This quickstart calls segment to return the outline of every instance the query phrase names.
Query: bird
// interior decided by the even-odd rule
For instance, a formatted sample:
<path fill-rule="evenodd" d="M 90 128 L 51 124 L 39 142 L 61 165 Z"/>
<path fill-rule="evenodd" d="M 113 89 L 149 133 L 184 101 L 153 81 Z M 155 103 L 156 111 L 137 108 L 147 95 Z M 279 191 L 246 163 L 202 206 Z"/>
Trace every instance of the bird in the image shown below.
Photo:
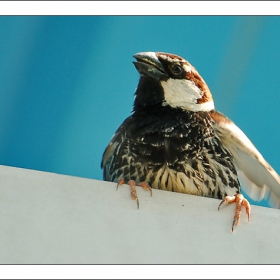
<path fill-rule="evenodd" d="M 240 128 L 231 120 L 223 114 L 215 109 L 213 97 L 208 85 L 193 65 L 182 57 L 171 53 L 157 52 L 148 51 L 135 53 L 133 63 L 140 76 L 136 90 L 131 115 L 125 119 L 116 131 L 103 154 L 101 162 L 104 181 L 117 182 L 117 187 L 126 183 L 130 186 L 131 196 L 136 201 L 139 209 L 139 201 L 135 186 L 140 186 L 146 190 L 156 189 L 219 199 L 221 200 L 217 210 L 223 205 L 232 203 L 236 204 L 232 227 L 232 232 L 239 223 L 241 214 L 241 206 L 245 207 L 249 222 L 251 211 L 251 205 L 241 192 L 245 191 L 252 199 L 259 201 L 266 197 L 271 207 L 280 208 L 280 177 L 264 158 L 254 145 Z"/>

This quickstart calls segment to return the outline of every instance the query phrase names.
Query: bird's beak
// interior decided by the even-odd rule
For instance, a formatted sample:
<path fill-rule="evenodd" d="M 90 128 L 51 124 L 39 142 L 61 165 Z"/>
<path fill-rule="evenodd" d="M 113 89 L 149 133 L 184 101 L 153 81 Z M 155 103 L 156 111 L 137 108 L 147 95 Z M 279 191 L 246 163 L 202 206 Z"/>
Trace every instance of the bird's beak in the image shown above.
<path fill-rule="evenodd" d="M 133 56 L 137 61 L 134 61 L 133 63 L 140 74 L 145 76 L 159 80 L 165 77 L 165 78 L 169 76 L 168 75 L 165 71 L 161 63 L 158 59 L 155 52 L 141 52 L 139 53 L 138 53 Z"/>

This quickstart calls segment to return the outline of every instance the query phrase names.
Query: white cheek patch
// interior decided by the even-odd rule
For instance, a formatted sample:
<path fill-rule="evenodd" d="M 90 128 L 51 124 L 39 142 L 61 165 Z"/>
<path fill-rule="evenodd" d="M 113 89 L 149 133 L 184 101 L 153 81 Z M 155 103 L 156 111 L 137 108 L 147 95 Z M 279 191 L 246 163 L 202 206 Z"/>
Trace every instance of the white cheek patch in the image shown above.
<path fill-rule="evenodd" d="M 203 92 L 190 80 L 186 80 L 174 79 L 171 78 L 166 81 L 162 81 L 161 84 L 164 90 L 165 101 L 162 105 L 169 105 L 174 108 L 178 107 L 184 109 L 194 111 L 209 111 L 214 109 L 214 105 L 213 101 L 209 101 L 201 104 L 197 104 L 197 100 L 203 96 Z"/>
<path fill-rule="evenodd" d="M 190 80 L 186 80 L 174 79 L 171 78 L 166 81 L 162 81 L 161 83 L 164 89 L 164 94 L 166 102 L 170 104 L 175 104 L 179 105 L 179 104 L 187 102 L 188 103 L 196 102 L 196 100 L 202 97 L 202 93 L 200 89 L 191 81 Z"/>

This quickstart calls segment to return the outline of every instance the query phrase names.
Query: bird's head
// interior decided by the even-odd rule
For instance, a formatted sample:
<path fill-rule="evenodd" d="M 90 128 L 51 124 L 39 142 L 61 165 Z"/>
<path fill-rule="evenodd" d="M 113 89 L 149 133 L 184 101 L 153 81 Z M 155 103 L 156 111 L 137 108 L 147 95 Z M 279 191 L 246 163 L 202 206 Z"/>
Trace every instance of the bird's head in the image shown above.
<path fill-rule="evenodd" d="M 133 62 L 136 68 L 141 75 L 138 87 L 135 94 L 135 100 L 134 107 L 146 107 L 155 104 L 160 104 L 163 106 L 170 106 L 174 108 L 179 108 L 184 110 L 197 111 L 210 111 L 215 108 L 211 93 L 206 83 L 194 67 L 186 60 L 179 56 L 173 54 L 158 52 L 141 52 L 134 55 L 135 61 Z"/>

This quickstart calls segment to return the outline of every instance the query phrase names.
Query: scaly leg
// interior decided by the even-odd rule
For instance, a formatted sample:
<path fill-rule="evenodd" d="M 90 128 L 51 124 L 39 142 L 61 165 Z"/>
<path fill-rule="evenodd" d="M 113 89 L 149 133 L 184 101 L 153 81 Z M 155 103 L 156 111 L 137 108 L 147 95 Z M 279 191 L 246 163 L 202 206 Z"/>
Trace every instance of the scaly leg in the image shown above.
<path fill-rule="evenodd" d="M 241 212 L 241 207 L 244 206 L 246 210 L 246 212 L 248 216 L 248 222 L 250 219 L 251 207 L 247 199 L 246 200 L 242 194 L 237 194 L 234 196 L 226 196 L 219 205 L 218 210 L 220 209 L 221 205 L 226 204 L 236 203 L 235 213 L 232 226 L 232 233 L 235 227 L 237 226 L 240 220 Z"/>
<path fill-rule="evenodd" d="M 134 200 L 136 200 L 138 209 L 139 209 L 139 201 L 136 190 L 135 185 L 140 186 L 145 190 L 150 190 L 151 195 L 152 197 L 152 189 L 149 185 L 149 184 L 145 182 L 141 182 L 137 184 L 136 183 L 134 180 L 129 180 L 127 184 L 130 186 L 131 198 Z M 123 178 L 120 178 L 117 185 L 117 190 L 119 185 L 125 184 L 125 182 Z"/>

